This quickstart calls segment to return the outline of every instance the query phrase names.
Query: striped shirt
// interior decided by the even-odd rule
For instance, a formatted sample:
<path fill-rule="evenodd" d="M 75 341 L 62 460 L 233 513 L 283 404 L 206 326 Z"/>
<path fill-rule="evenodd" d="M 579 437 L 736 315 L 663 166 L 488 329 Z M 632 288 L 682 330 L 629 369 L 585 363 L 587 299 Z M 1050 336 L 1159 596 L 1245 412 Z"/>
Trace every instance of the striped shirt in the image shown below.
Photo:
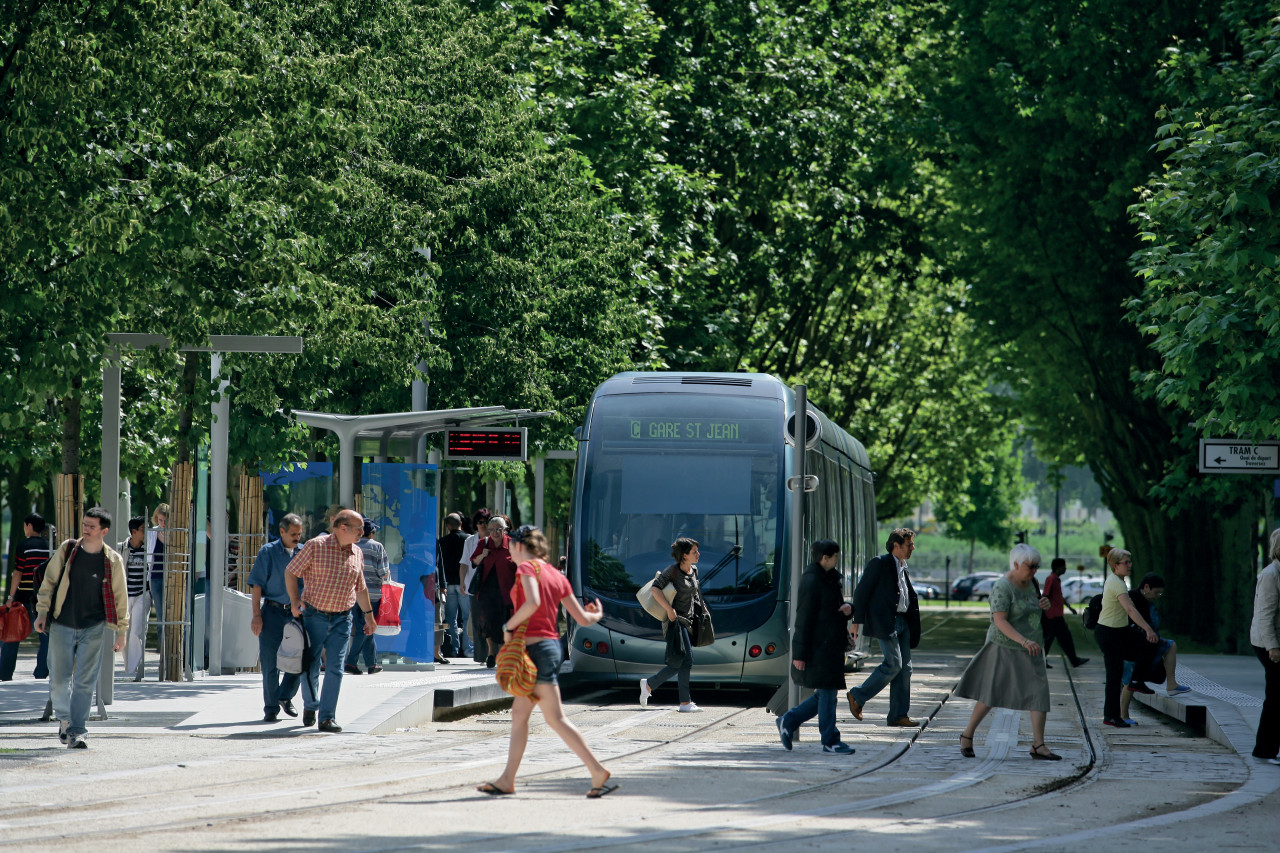
<path fill-rule="evenodd" d="M 128 597 L 135 598 L 143 594 L 146 590 L 148 566 L 148 554 L 145 544 L 136 548 L 130 544 L 128 539 L 118 544 L 117 549 L 125 559 L 127 590 Z"/>
<path fill-rule="evenodd" d="M 14 566 L 16 576 L 11 580 L 17 601 L 35 601 L 36 587 L 34 581 L 37 571 L 47 563 L 51 555 L 48 542 L 44 537 L 32 536 L 23 541 Z"/>
<path fill-rule="evenodd" d="M 332 534 L 323 534 L 308 541 L 299 554 L 290 561 L 287 572 L 305 581 L 302 597 L 303 603 L 313 609 L 330 613 L 343 612 L 353 608 L 358 590 L 367 590 L 363 568 L 363 553 L 357 545 L 341 546 Z"/>

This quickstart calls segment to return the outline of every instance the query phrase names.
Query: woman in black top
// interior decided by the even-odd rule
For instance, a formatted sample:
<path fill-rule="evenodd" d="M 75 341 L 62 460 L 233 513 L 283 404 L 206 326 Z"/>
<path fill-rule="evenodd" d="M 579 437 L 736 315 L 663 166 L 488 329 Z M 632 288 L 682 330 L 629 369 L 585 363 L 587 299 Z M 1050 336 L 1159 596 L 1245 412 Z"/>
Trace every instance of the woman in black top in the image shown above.
<path fill-rule="evenodd" d="M 697 582 L 696 563 L 700 556 L 698 541 L 681 536 L 671 545 L 671 553 L 676 562 L 661 572 L 655 579 L 651 589 L 654 599 L 666 610 L 667 620 L 663 624 L 666 641 L 665 666 L 652 677 L 640 680 L 640 704 L 646 707 L 653 689 L 664 683 L 674 675 L 678 675 L 679 711 L 688 713 L 702 710 L 691 701 L 689 683 L 692 661 L 690 630 L 693 626 L 694 604 L 699 595 Z M 662 590 L 674 585 L 675 595 L 669 603 Z"/>

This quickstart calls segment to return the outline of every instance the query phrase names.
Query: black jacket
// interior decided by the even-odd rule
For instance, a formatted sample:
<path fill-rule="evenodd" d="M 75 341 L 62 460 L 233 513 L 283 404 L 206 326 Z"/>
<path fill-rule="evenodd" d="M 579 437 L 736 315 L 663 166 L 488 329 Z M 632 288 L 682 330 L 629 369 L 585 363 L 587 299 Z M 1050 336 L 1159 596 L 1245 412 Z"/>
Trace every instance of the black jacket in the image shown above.
<path fill-rule="evenodd" d="M 854 593 L 853 608 L 853 621 L 863 626 L 863 631 L 867 636 L 879 639 L 888 639 L 893 632 L 899 596 L 896 561 L 891 554 L 886 553 L 872 559 L 868 564 Z M 909 646 L 914 649 L 919 643 L 921 634 L 918 596 L 911 585 L 908 570 L 907 575 L 908 609 L 904 615 L 910 633 Z"/>
<path fill-rule="evenodd" d="M 792 671 L 797 683 L 812 689 L 845 689 L 844 667 L 847 644 L 849 618 L 839 611 L 845 602 L 842 595 L 840 574 L 834 570 L 827 570 L 812 562 L 806 569 L 802 577 L 796 614 L 796 629 L 793 640 L 793 659 L 805 661 L 806 667 L 803 672 Z"/>

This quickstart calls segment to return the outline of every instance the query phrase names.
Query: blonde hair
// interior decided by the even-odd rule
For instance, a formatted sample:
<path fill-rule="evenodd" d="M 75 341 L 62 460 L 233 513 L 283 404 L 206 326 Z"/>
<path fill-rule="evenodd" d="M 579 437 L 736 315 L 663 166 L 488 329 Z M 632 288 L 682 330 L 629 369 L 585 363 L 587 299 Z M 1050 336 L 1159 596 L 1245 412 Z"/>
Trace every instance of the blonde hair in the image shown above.
<path fill-rule="evenodd" d="M 1269 556 L 1271 560 L 1280 562 L 1280 528 L 1278 528 L 1271 533 L 1270 542 Z"/>
<path fill-rule="evenodd" d="M 1132 560 L 1131 552 L 1121 548 L 1114 548 L 1107 554 L 1107 558 L 1108 567 L 1114 572 L 1116 567 L 1123 559 L 1128 558 Z"/>

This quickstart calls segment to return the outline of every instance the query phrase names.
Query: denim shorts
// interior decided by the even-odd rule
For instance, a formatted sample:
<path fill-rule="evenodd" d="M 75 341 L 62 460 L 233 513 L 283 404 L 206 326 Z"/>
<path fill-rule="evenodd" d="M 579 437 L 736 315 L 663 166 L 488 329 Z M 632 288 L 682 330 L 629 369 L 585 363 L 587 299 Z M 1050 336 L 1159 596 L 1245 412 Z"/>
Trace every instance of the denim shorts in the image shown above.
<path fill-rule="evenodd" d="M 526 651 L 536 667 L 537 671 L 537 683 L 550 684 L 558 684 L 558 673 L 564 658 L 560 639 L 540 639 L 535 641 L 526 643 Z"/>

